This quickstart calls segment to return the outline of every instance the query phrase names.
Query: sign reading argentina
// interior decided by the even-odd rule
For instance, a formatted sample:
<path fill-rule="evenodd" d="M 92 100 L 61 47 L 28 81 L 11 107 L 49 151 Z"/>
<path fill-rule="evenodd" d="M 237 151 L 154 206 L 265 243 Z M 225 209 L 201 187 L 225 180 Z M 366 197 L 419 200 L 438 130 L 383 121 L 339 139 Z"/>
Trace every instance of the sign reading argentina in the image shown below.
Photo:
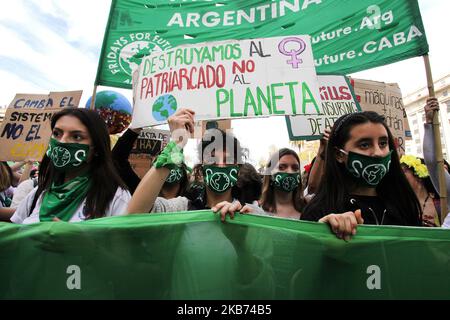
<path fill-rule="evenodd" d="M 320 102 L 319 87 L 314 65 L 309 36 L 298 35 L 290 36 L 242 40 L 231 40 L 180 46 L 163 52 L 156 52 L 143 59 L 138 70 L 133 74 L 133 86 L 134 106 L 132 127 L 136 128 L 161 124 L 167 122 L 168 117 L 175 113 L 177 109 L 185 107 L 194 110 L 196 120 L 225 119 L 263 117 L 281 115 L 305 115 L 318 114 Z"/>

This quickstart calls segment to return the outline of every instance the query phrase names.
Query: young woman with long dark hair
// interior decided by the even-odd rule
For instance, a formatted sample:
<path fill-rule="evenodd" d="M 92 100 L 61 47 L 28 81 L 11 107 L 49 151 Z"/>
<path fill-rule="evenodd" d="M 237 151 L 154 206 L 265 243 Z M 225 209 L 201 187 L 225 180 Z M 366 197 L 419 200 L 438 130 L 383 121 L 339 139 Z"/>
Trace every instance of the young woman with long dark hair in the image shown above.
<path fill-rule="evenodd" d="M 283 148 L 272 154 L 266 166 L 261 198 L 257 205 L 250 203 L 232 203 L 223 202 L 216 205 L 214 209 L 218 211 L 227 206 L 234 208 L 242 213 L 250 213 L 298 220 L 301 216 L 301 212 L 305 204 L 300 176 L 300 159 L 293 149 Z"/>
<path fill-rule="evenodd" d="M 356 232 L 356 225 L 363 223 L 367 224 L 388 225 L 421 226 L 422 210 L 415 194 L 408 182 L 401 168 L 393 137 L 382 116 L 374 112 L 358 112 L 340 117 L 335 123 L 329 138 L 325 160 L 325 170 L 315 196 L 305 208 L 302 219 L 329 223 L 338 237 L 347 239 Z"/>
<path fill-rule="evenodd" d="M 110 148 L 110 141 L 106 125 L 99 115 L 94 111 L 86 109 L 71 108 L 62 110 L 53 116 L 51 122 L 52 136 L 50 140 L 48 149 L 41 162 L 39 176 L 38 187 L 23 200 L 10 220 L 15 223 L 32 223 L 42 221 L 50 221 L 61 220 L 70 222 L 103 217 L 124 214 L 129 200 L 131 196 L 115 170 L 112 160 Z"/>

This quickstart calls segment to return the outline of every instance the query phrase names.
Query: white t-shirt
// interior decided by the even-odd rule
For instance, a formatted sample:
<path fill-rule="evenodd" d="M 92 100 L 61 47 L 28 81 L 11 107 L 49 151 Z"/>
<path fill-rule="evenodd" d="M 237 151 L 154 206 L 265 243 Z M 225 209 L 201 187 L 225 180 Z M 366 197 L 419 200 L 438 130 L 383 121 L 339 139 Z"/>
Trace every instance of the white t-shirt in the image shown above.
<path fill-rule="evenodd" d="M 39 212 L 43 194 L 41 194 L 34 208 L 32 213 L 28 216 L 37 188 L 36 186 L 20 204 L 13 215 L 10 220 L 14 223 L 21 224 L 27 224 L 40 222 L 39 217 Z M 130 192 L 119 187 L 118 188 L 104 216 L 104 217 L 122 215 L 126 214 L 128 203 L 131 198 Z M 76 210 L 69 222 L 77 222 L 87 220 L 83 213 L 85 205 L 86 199 L 84 199 Z"/>
<path fill-rule="evenodd" d="M 443 224 L 442 223 L 442 228 L 450 229 L 450 212 L 449 212 L 446 217 Z"/>
<path fill-rule="evenodd" d="M 34 189 L 34 183 L 32 179 L 28 179 L 19 184 L 19 185 L 15 190 L 11 205 L 12 208 L 16 208 L 20 205 L 21 201 L 25 199 L 30 192 Z"/>

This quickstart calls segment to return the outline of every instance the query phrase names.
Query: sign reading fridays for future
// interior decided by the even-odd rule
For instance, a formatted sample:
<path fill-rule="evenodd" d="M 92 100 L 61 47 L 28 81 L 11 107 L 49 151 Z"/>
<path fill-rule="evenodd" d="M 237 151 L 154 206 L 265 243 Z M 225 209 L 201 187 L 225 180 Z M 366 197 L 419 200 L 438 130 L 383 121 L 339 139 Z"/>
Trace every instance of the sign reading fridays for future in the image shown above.
<path fill-rule="evenodd" d="M 71 91 L 69 92 L 52 92 L 47 95 L 25 94 L 17 94 L 9 106 L 6 112 L 5 117 L 0 128 L 0 161 L 40 161 L 46 151 L 51 134 L 50 120 L 54 113 L 60 111 L 62 107 L 77 107 L 83 91 Z"/>
<path fill-rule="evenodd" d="M 288 36 L 247 40 L 233 40 L 195 44 L 182 46 L 159 53 L 154 53 L 144 59 L 133 77 L 133 97 L 134 102 L 132 128 L 163 124 L 178 108 L 187 107 L 195 111 L 196 120 L 262 117 L 277 115 L 318 114 L 320 101 L 317 77 L 314 66 L 309 36 Z"/>
<path fill-rule="evenodd" d="M 244 39 L 283 36 L 294 34 L 311 34 L 316 69 L 318 74 L 347 74 L 422 55 L 428 52 L 428 46 L 417 0 L 363 0 L 353 1 L 331 0 L 133 0 L 113 0 L 103 42 L 95 84 L 125 88 L 131 88 L 131 77 L 133 70 L 139 66 L 143 58 L 153 52 L 168 50 L 179 45 L 233 39 Z"/>
<path fill-rule="evenodd" d="M 346 114 L 362 110 L 353 91 L 353 87 L 345 76 L 318 76 L 321 102 L 320 109 L 320 115 L 300 116 L 286 116 L 286 121 L 290 140 L 313 140 L 320 139 L 325 129 L 331 128 L 339 117 Z"/>

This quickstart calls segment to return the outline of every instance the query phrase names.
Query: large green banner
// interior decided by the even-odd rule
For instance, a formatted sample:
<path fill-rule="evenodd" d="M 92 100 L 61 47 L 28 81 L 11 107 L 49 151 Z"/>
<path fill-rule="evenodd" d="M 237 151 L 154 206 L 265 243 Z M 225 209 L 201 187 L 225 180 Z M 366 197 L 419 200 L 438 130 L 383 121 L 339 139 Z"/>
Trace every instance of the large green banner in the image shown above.
<path fill-rule="evenodd" d="M 96 80 L 96 84 L 116 87 L 131 88 L 131 77 L 133 70 L 138 67 L 143 57 L 155 51 L 166 50 L 182 44 L 233 39 L 247 39 L 304 34 L 311 35 L 317 72 L 321 74 L 346 74 L 391 63 L 427 53 L 428 46 L 417 0 L 227 0 L 112 0 L 112 4 L 103 44 Z M 286 52 L 286 58 L 295 59 L 302 49 L 294 44 Z"/>
<path fill-rule="evenodd" d="M 105 218 L 78 223 L 50 222 L 28 225 L 0 224 L 0 299 L 256 299 L 450 299 L 450 231 L 444 229 L 359 226 L 357 235 L 349 242 L 337 239 L 325 224 L 288 220 L 263 216 L 237 215 L 234 220 L 221 224 L 218 216 L 209 211 L 167 214 L 151 214 Z"/>

